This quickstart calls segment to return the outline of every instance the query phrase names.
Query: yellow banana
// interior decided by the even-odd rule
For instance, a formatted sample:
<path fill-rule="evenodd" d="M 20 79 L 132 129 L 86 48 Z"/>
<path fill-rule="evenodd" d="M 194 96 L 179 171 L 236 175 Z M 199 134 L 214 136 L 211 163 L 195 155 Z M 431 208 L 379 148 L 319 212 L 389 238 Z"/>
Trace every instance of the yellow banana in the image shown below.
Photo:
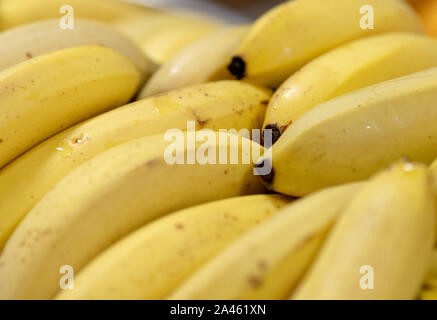
<path fill-rule="evenodd" d="M 437 116 L 437 67 L 371 86 L 333 99 L 309 111 L 288 128 L 274 145 L 270 156 L 260 160 L 259 164 L 263 166 L 273 162 L 273 174 L 263 177 L 273 190 L 289 195 L 300 196 L 325 187 L 365 179 L 403 156 L 429 165 L 437 156 L 437 128 L 434 121 Z"/>
<path fill-rule="evenodd" d="M 181 14 L 171 13 L 162 13 L 146 18 L 141 16 L 118 20 L 112 24 L 137 42 L 142 47 L 143 51 L 157 63 L 162 64 L 173 58 L 181 50 L 186 46 L 218 30 L 221 24 L 217 22 Z"/>
<path fill-rule="evenodd" d="M 274 195 L 254 195 L 227 199 L 193 207 L 172 214 L 146 226 L 131 234 L 106 250 L 83 269 L 74 282 L 74 290 L 61 290 L 57 297 L 59 299 L 163 299 L 179 284 L 203 264 L 229 245 L 241 235 L 267 219 L 280 208 L 289 202 L 285 197 Z"/>
<path fill-rule="evenodd" d="M 18 156 L 45 139 L 80 121 L 124 104 L 131 99 L 139 84 L 139 73 L 131 62 L 113 49 L 99 46 L 87 46 L 66 49 L 43 55 L 21 63 L 5 70 L 0 73 L 0 168 Z"/>
<path fill-rule="evenodd" d="M 271 95 L 270 91 L 248 84 L 231 80 L 198 85 L 190 87 L 142 100 L 91 119 L 57 135 L 39 145 L 11 163 L 0 171 L 0 251 L 17 224 L 42 196 L 49 190 L 63 177 L 78 165 L 111 147 L 133 139 L 152 134 L 162 133 L 169 129 L 175 128 L 186 130 L 188 121 L 195 121 L 196 129 L 209 128 L 214 130 L 227 129 L 260 129 L 263 119 L 267 102 Z"/>
<path fill-rule="evenodd" d="M 209 262 L 171 294 L 170 299 L 282 299 L 287 298 L 290 292 L 303 275 L 319 248 L 329 229 L 351 197 L 361 188 L 361 184 L 353 184 L 325 190 L 293 203 L 283 208 L 272 218 L 250 231 Z"/>
<path fill-rule="evenodd" d="M 2 70 L 29 59 L 38 56 L 58 50 L 80 46 L 93 45 L 100 45 L 112 48 L 130 59 L 135 65 L 141 74 L 143 84 L 155 70 L 156 66 L 141 50 L 138 45 L 114 28 L 101 22 L 84 19 L 75 19 L 75 28 L 72 30 L 64 30 L 59 27 L 59 22 L 56 18 L 32 23 L 17 27 L 0 33 L 0 70 Z"/>
<path fill-rule="evenodd" d="M 437 66 L 437 39 L 414 33 L 388 33 L 354 41 L 329 52 L 309 63 L 284 82 L 273 97 L 268 107 L 263 128 L 272 129 L 276 141 L 284 130 L 306 112 L 318 105 L 340 95 L 374 84 Z"/>
<path fill-rule="evenodd" d="M 141 99 L 151 95 L 196 84 L 229 78 L 229 74 L 225 68 L 233 52 L 240 43 L 248 31 L 248 26 L 239 26 L 232 28 L 216 32 L 189 45 L 183 49 L 174 57 L 159 68 L 145 85 L 139 96 Z"/>
<path fill-rule="evenodd" d="M 434 231 L 435 209 L 428 168 L 422 165 L 401 162 L 371 179 L 352 200 L 333 229 L 313 265 L 293 297 L 299 299 L 414 299 L 419 290 L 429 264 L 434 244 Z"/>
<path fill-rule="evenodd" d="M 115 147 L 90 160 L 77 168 L 64 178 L 40 200 L 21 223 L 7 243 L 0 257 L 0 299 L 52 299 L 60 287 L 60 267 L 69 265 L 76 273 L 100 252 L 119 239 L 152 220 L 174 211 L 194 205 L 235 196 L 264 192 L 263 187 L 253 172 L 252 155 L 258 155 L 263 151 L 260 145 L 238 135 L 210 131 L 200 138 L 200 132 L 180 133 L 174 136 L 158 135 L 137 139 Z"/>
<path fill-rule="evenodd" d="M 417 14 L 404 1 L 394 0 L 299 0 L 288 1 L 274 8 L 259 18 L 254 24 L 250 32 L 237 51 L 229 67 L 232 74 L 239 78 L 276 88 L 293 73 L 309 61 L 326 52 L 349 41 L 379 33 L 402 31 L 423 32 L 423 27 Z"/>
<path fill-rule="evenodd" d="M 136 16 L 141 16 L 144 20 L 160 11 L 144 6 L 137 5 L 123 1 L 113 0 L 70 0 L 66 1 L 60 0 L 2 0 L 0 3 L 0 30 L 6 29 L 36 21 L 54 18 L 60 18 L 66 14 L 66 12 L 61 13 L 61 8 L 68 4 L 73 10 L 74 18 L 85 18 L 98 20 L 108 22 L 116 21 L 120 19 L 127 19 Z"/>

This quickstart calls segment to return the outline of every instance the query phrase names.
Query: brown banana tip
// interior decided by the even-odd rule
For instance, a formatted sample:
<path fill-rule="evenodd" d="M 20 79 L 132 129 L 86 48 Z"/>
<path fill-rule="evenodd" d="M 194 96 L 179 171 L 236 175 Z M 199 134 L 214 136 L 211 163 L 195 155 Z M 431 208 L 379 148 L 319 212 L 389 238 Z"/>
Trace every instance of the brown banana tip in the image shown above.
<path fill-rule="evenodd" d="M 238 80 L 243 79 L 246 73 L 246 64 L 244 60 L 239 56 L 234 56 L 232 59 L 231 63 L 228 65 L 228 69 L 232 75 L 234 75 Z"/>
<path fill-rule="evenodd" d="M 279 128 L 276 124 L 269 124 L 265 126 L 263 132 L 263 140 L 266 135 L 266 130 L 271 130 L 272 134 L 272 144 L 273 144 L 280 138 L 281 134 L 282 134 L 280 129 Z"/>
<path fill-rule="evenodd" d="M 274 169 L 272 168 L 272 164 L 270 159 L 268 158 L 262 158 L 257 162 L 256 162 L 254 166 L 255 170 L 265 183 L 269 185 L 273 183 L 274 177 Z M 264 173 L 264 172 L 268 172 L 269 173 Z"/>

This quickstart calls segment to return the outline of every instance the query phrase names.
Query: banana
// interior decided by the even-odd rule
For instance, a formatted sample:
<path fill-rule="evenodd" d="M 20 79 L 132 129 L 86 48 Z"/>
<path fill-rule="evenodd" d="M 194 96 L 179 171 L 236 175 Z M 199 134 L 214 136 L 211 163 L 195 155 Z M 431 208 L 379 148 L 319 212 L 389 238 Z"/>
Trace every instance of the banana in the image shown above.
<path fill-rule="evenodd" d="M 428 168 L 424 166 L 405 162 L 400 162 L 371 179 L 350 202 L 338 222 L 334 227 L 317 258 L 294 295 L 295 299 L 412 299 L 416 297 L 426 272 L 432 253 L 434 241 L 434 231 L 435 209 Z"/>
<path fill-rule="evenodd" d="M 0 172 L 0 252 L 10 235 L 19 222 L 41 197 L 74 168 L 108 148 L 147 135 L 162 133 L 171 128 L 187 129 L 187 121 L 195 121 L 196 129 L 209 128 L 214 130 L 227 129 L 260 129 L 271 92 L 252 85 L 230 80 L 198 85 L 174 91 L 137 102 L 117 109 L 82 123 L 53 137 L 34 148 L 4 168 Z"/>
<path fill-rule="evenodd" d="M 306 112 L 318 105 L 340 95 L 371 85 L 437 66 L 437 39 L 414 33 L 388 33 L 357 40 L 340 47 L 329 52 L 309 63 L 285 81 L 277 91 L 268 107 L 263 128 L 272 129 L 276 141 L 284 130 Z"/>
<path fill-rule="evenodd" d="M 229 245 L 245 232 L 264 221 L 289 202 L 285 197 L 274 195 L 255 195 L 228 199 L 197 206 L 174 213 L 136 231 L 109 248 L 101 254 L 82 270 L 74 282 L 74 290 L 63 290 L 58 294 L 57 299 L 87 300 L 92 299 L 163 299 L 179 284 L 203 264 Z"/>
<path fill-rule="evenodd" d="M 398 31 L 423 32 L 423 27 L 417 14 L 403 0 L 298 0 L 286 2 L 272 9 L 259 18 L 254 24 L 248 35 L 236 52 L 229 66 L 229 71 L 239 79 L 243 78 L 256 83 L 276 88 L 293 73 L 309 61 L 326 52 L 349 41 L 379 33 Z"/>
<path fill-rule="evenodd" d="M 251 160 L 262 152 L 262 147 L 246 138 L 224 132 L 202 131 L 198 132 L 163 134 L 137 139 L 115 147 L 99 155 L 80 166 L 66 176 L 38 202 L 21 223 L 7 243 L 0 258 L 0 299 L 51 299 L 59 291 L 60 266 L 68 265 L 76 272 L 104 249 L 130 232 L 155 219 L 174 211 L 194 205 L 235 196 L 264 192 L 263 186 L 253 172 Z"/>
<path fill-rule="evenodd" d="M 101 22 L 77 18 L 75 21 L 75 28 L 72 30 L 64 30 L 59 27 L 59 21 L 55 19 L 35 22 L 14 28 L 0 33 L 0 71 L 13 66 L 30 58 L 38 56 L 58 50 L 80 46 L 93 45 L 100 45 L 109 47 L 121 53 L 132 61 L 139 71 L 142 77 L 142 85 L 156 69 L 156 65 L 142 52 L 138 45 L 114 28 Z"/>
<path fill-rule="evenodd" d="M 229 78 L 229 74 L 225 68 L 232 54 L 240 43 L 248 31 L 248 26 L 238 26 L 229 29 L 216 32 L 211 35 L 197 41 L 181 50 L 176 56 L 164 64 L 157 70 L 146 84 L 139 95 L 140 99 L 151 95 L 196 84 Z"/>
<path fill-rule="evenodd" d="M 140 15 L 136 17 L 130 17 L 126 19 L 122 19 L 112 22 L 113 25 L 140 45 L 144 52 L 154 60 L 157 64 L 162 64 L 173 58 L 178 52 L 188 45 L 219 30 L 223 23 L 218 21 L 211 21 L 214 19 L 208 19 L 190 16 L 184 14 L 163 12 L 165 13 L 157 13 L 151 16 L 146 19 Z"/>
<path fill-rule="evenodd" d="M 261 159 L 258 164 L 264 166 L 272 163 L 273 174 L 263 177 L 273 190 L 293 196 L 301 196 L 325 187 L 365 179 L 403 156 L 429 165 L 437 156 L 437 128 L 434 121 L 437 116 L 437 67 L 378 84 L 338 97 L 316 107 L 305 114 L 286 130 L 277 142 L 273 145 L 271 154 Z"/>
<path fill-rule="evenodd" d="M 297 201 L 282 209 L 273 217 L 243 236 L 204 266 L 170 295 L 170 299 L 271 299 L 282 299 L 287 298 L 290 292 L 300 279 L 311 262 L 331 226 L 337 218 L 351 197 L 361 188 L 361 184 L 353 184 L 328 189 Z"/>
<path fill-rule="evenodd" d="M 138 87 L 140 76 L 136 68 L 127 58 L 110 48 L 98 46 L 87 46 L 66 49 L 43 55 L 23 62 L 0 73 L 0 168 L 21 154 L 47 138 L 78 122 L 128 102 L 132 97 Z"/>
<path fill-rule="evenodd" d="M 213 33 L 218 30 L 218 26 L 204 21 L 195 21 L 184 19 L 175 19 L 174 21 L 161 27 L 155 32 L 148 32 L 148 35 L 141 40 L 140 45 L 145 53 L 154 59 L 158 64 L 162 64 L 173 58 L 177 54 L 188 45 Z"/>
<path fill-rule="evenodd" d="M 109 22 L 141 16 L 144 20 L 160 11 L 152 8 L 137 5 L 123 1 L 111 0 L 71 0 L 67 1 L 59 0 L 2 0 L 0 3 L 0 30 L 4 30 L 10 28 L 36 21 L 55 18 L 59 19 L 67 13 L 60 13 L 61 8 L 66 5 L 72 6 L 73 10 L 74 18 L 83 18 L 92 19 Z"/>

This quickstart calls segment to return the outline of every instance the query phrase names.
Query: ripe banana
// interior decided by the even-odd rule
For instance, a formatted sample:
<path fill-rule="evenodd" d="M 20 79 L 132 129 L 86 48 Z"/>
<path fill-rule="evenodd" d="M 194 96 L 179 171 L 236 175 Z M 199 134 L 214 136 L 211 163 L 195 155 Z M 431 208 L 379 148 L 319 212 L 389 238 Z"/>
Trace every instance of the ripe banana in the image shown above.
<path fill-rule="evenodd" d="M 299 0 L 289 1 L 274 8 L 259 18 L 254 24 L 250 32 L 237 51 L 229 66 L 230 72 L 238 78 L 276 88 L 293 73 L 306 63 L 327 51 L 352 40 L 380 33 L 396 31 L 406 31 L 419 32 L 423 30 L 419 17 L 404 1 L 394 0 Z"/>
<path fill-rule="evenodd" d="M 371 179 L 352 200 L 331 232 L 321 251 L 293 297 L 299 299 L 414 299 L 419 290 L 431 258 L 434 241 L 434 231 L 435 209 L 428 168 L 422 165 L 401 162 Z"/>
<path fill-rule="evenodd" d="M 56 298 L 61 299 L 83 300 L 96 299 L 163 299 L 177 286 L 203 264 L 229 245 L 245 232 L 264 221 L 289 202 L 285 197 L 274 195 L 255 195 L 228 199 L 197 206 L 174 213 L 142 228 L 123 239 L 105 251 L 84 268 L 74 282 L 74 290 L 61 291 Z"/>
<path fill-rule="evenodd" d="M 273 97 L 268 107 L 263 128 L 273 129 L 273 135 L 276 141 L 284 130 L 306 112 L 318 105 L 340 95 L 371 85 L 437 66 L 437 39 L 414 33 L 388 33 L 354 41 L 329 52 L 309 63 L 284 82 Z"/>
<path fill-rule="evenodd" d="M 169 129 L 175 128 L 186 130 L 188 121 L 195 121 L 196 129 L 209 128 L 214 130 L 227 129 L 260 129 L 271 92 L 252 85 L 230 80 L 198 85 L 152 97 L 117 109 L 82 123 L 47 140 L 11 163 L 0 171 L 0 242 L 0 252 L 10 235 L 19 222 L 41 197 L 74 168 L 108 148 L 147 135 L 162 133 Z"/>
<path fill-rule="evenodd" d="M 273 190 L 286 194 L 296 196 L 304 195 L 325 187 L 364 179 L 402 157 L 429 164 L 437 157 L 437 127 L 434 122 L 437 117 L 437 67 L 368 87 L 336 98 L 316 107 L 301 117 L 289 128 L 282 135 L 272 148 L 271 156 L 260 159 L 259 165 L 263 166 L 273 162 L 273 174 L 263 177 Z"/>
<path fill-rule="evenodd" d="M 108 22 L 140 16 L 145 19 L 159 12 L 158 10 L 121 1 L 113 0 L 70 0 L 66 1 L 60 0 L 2 0 L 0 3 L 0 30 L 4 30 L 10 28 L 36 21 L 41 20 L 56 18 L 60 19 L 66 13 L 61 13 L 60 9 L 67 4 L 73 8 L 74 18 L 85 18 L 99 20 Z"/>
<path fill-rule="evenodd" d="M 78 122 L 113 108 L 124 104 L 131 99 L 139 84 L 139 73 L 133 64 L 126 58 L 112 49 L 98 46 L 86 46 L 66 49 L 43 55 L 21 63 L 0 73 L 0 168 L 18 156 L 45 139 Z"/>
<path fill-rule="evenodd" d="M 144 87 L 139 96 L 141 99 L 151 95 L 196 84 L 229 78 L 229 74 L 225 68 L 232 54 L 240 43 L 248 31 L 249 26 L 238 26 L 229 29 L 216 32 L 189 45 L 183 49 L 173 58 L 160 67 L 153 75 Z"/>
<path fill-rule="evenodd" d="M 162 64 L 173 58 L 176 54 L 186 46 L 218 30 L 221 23 L 179 14 L 171 13 L 162 13 L 151 16 L 145 19 L 141 16 L 118 20 L 112 23 L 113 25 L 137 42 L 142 47 L 143 51 L 157 63 Z"/>
<path fill-rule="evenodd" d="M 6 245 L 0 258 L 0 299 L 52 299 L 59 289 L 60 275 L 60 266 L 69 265 L 77 272 L 101 251 L 130 232 L 155 219 L 174 211 L 194 205 L 235 196 L 264 192 L 263 186 L 253 172 L 252 157 L 262 152 L 262 146 L 238 135 L 210 131 L 203 142 L 191 132 L 177 134 L 175 141 L 168 142 L 165 135 L 156 135 L 134 140 L 110 149 L 81 165 L 64 178 L 39 201 L 20 224 Z M 184 160 L 184 164 L 169 164 L 173 157 Z M 214 161 L 218 164 L 204 163 L 204 160 Z M 238 160 L 234 165 L 230 159 Z M 198 157 L 205 154 L 206 159 Z"/>
<path fill-rule="evenodd" d="M 56 18 L 32 23 L 17 27 L 0 33 L 0 71 L 13 66 L 30 58 L 38 56 L 58 50 L 80 46 L 91 45 L 100 45 L 109 47 L 121 53 L 132 61 L 140 72 L 144 83 L 155 70 L 156 66 L 141 50 L 138 45 L 114 28 L 109 25 L 96 21 L 84 19 L 75 19 L 75 28 L 72 30 L 64 30 L 59 27 L 59 22 Z"/>
<path fill-rule="evenodd" d="M 325 190 L 293 203 L 283 208 L 272 218 L 250 231 L 209 262 L 171 294 L 170 299 L 281 299 L 287 298 L 290 292 L 303 275 L 319 248 L 331 226 L 337 218 L 351 197 L 361 188 L 361 184 L 352 184 Z"/>

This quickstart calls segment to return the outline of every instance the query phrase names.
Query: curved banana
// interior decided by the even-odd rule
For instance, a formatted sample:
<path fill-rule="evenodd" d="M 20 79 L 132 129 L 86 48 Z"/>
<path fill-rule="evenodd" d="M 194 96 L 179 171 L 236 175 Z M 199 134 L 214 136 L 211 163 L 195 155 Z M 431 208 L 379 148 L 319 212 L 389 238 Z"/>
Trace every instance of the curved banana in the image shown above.
<path fill-rule="evenodd" d="M 172 214 L 142 228 L 123 239 L 105 251 L 84 268 L 76 278 L 74 284 L 74 290 L 63 290 L 58 294 L 57 299 L 87 300 L 92 299 L 163 299 L 185 279 L 191 275 L 194 271 L 246 232 L 267 219 L 289 202 L 285 197 L 274 195 L 255 195 L 227 199 L 193 207 Z"/>
<path fill-rule="evenodd" d="M 361 188 L 361 184 L 354 184 L 328 189 L 297 201 L 283 208 L 272 218 L 250 231 L 209 262 L 171 294 L 170 299 L 245 299 L 282 299 L 287 298 L 290 292 L 304 274 L 318 250 L 331 226 L 337 218 L 352 196 Z"/>
<path fill-rule="evenodd" d="M 248 26 L 239 26 L 229 29 L 216 32 L 211 35 L 197 41 L 181 50 L 177 55 L 163 65 L 157 70 L 146 84 L 139 95 L 140 99 L 151 95 L 200 83 L 229 78 L 229 74 L 226 69 L 227 64 L 232 54 L 248 32 Z"/>
<path fill-rule="evenodd" d="M 0 251 L 16 226 L 25 215 L 45 193 L 53 187 L 57 182 L 74 168 L 108 148 L 142 136 L 160 133 L 173 128 L 186 130 L 188 121 L 194 121 L 197 129 L 208 128 L 215 130 L 226 129 L 260 129 L 271 91 L 237 81 L 220 81 L 220 82 L 197 85 L 139 101 L 104 114 L 82 123 L 47 140 L 11 163 L 0 171 Z"/>
<path fill-rule="evenodd" d="M 145 82 L 156 69 L 156 65 L 142 52 L 138 45 L 114 28 L 109 25 L 96 21 L 76 18 L 75 21 L 75 26 L 73 30 L 64 30 L 60 28 L 58 19 L 45 20 L 32 23 L 17 27 L 0 33 L 0 71 L 31 58 L 62 49 L 88 45 L 100 45 L 109 47 L 119 52 L 131 60 L 135 65 L 141 74 L 143 80 L 140 85 Z"/>
<path fill-rule="evenodd" d="M 331 232 L 316 260 L 292 298 L 301 299 L 414 299 L 420 289 L 433 251 L 434 237 L 435 208 L 428 169 L 425 166 L 402 162 L 372 178 L 352 200 Z"/>
<path fill-rule="evenodd" d="M 124 104 L 130 100 L 138 87 L 140 75 L 136 68 L 127 58 L 110 48 L 98 46 L 87 46 L 66 49 L 43 55 L 21 63 L 0 73 L 0 168 L 9 162 L 45 139 L 80 121 Z"/>
<path fill-rule="evenodd" d="M 73 9 L 74 18 L 82 18 L 93 19 L 108 22 L 116 21 L 120 19 L 126 19 L 141 16 L 144 20 L 160 11 L 151 8 L 117 0 L 70 0 L 66 1 L 60 0 L 2 0 L 0 3 L 0 30 L 4 30 L 10 28 L 36 21 L 55 18 L 59 19 L 67 13 L 60 13 L 60 9 L 67 4 Z"/>
<path fill-rule="evenodd" d="M 146 19 L 140 16 L 123 19 L 113 22 L 113 25 L 137 42 L 146 54 L 152 58 L 157 64 L 162 64 L 173 58 L 177 54 L 186 46 L 219 30 L 221 23 L 217 22 L 181 14 L 171 13 L 156 14 Z"/>
<path fill-rule="evenodd" d="M 326 52 L 349 41 L 379 33 L 398 31 L 422 32 L 423 28 L 417 14 L 402 0 L 298 0 L 286 2 L 274 8 L 259 18 L 254 24 L 249 34 L 236 52 L 229 67 L 230 72 L 238 78 L 276 88 L 293 73 L 309 61 Z"/>
<path fill-rule="evenodd" d="M 59 268 L 64 265 L 71 266 L 76 273 L 95 256 L 119 239 L 152 220 L 174 211 L 194 205 L 235 196 L 264 192 L 263 186 L 253 172 L 252 155 L 258 155 L 263 151 L 261 146 L 242 136 L 212 131 L 201 132 L 177 133 L 151 136 L 131 141 L 113 148 L 81 165 L 64 178 L 40 200 L 21 223 L 7 243 L 0 257 L 0 299 L 52 299 L 59 289 L 60 277 Z"/>
<path fill-rule="evenodd" d="M 437 66 L 437 39 L 414 33 L 388 33 L 354 41 L 329 52 L 309 63 L 284 82 L 273 97 L 268 107 L 263 128 L 273 129 L 273 135 L 277 140 L 284 130 L 306 112 L 318 105 L 340 95 L 371 85 Z"/>
<path fill-rule="evenodd" d="M 290 195 L 299 196 L 307 194 L 325 187 L 365 179 L 394 161 L 402 157 L 429 164 L 437 157 L 437 127 L 434 122 L 437 117 L 437 67 L 378 84 L 338 97 L 316 107 L 301 117 L 289 128 L 284 133 L 272 148 L 271 156 L 260 159 L 259 166 L 265 166 L 264 162 L 273 163 L 273 174 L 263 177 L 273 190 Z"/>

